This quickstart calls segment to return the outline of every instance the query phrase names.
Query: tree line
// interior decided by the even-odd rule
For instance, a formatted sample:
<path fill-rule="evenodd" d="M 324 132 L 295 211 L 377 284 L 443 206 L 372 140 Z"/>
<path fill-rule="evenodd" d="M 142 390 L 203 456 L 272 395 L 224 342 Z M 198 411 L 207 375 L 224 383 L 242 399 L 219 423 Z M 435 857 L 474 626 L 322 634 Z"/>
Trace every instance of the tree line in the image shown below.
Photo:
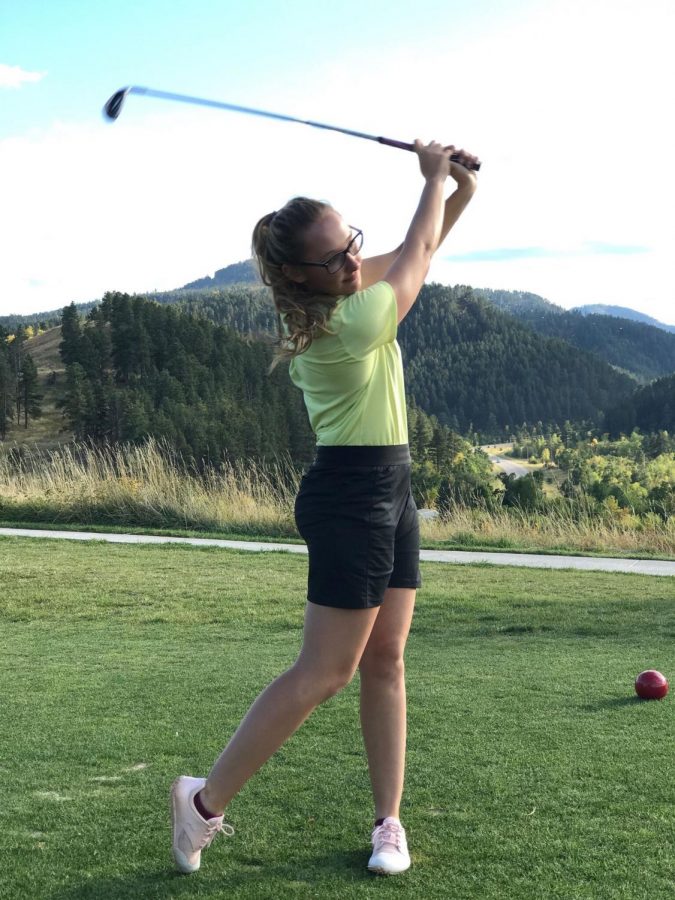
<path fill-rule="evenodd" d="M 428 284 L 423 287 L 415 306 L 399 326 L 398 338 L 404 360 L 407 392 L 416 405 L 457 433 L 480 432 L 484 440 L 501 439 L 517 424 L 591 419 L 599 423 L 606 407 L 629 396 L 637 386 L 636 382 L 588 352 L 574 348 L 562 340 L 539 335 L 513 317 L 501 312 L 469 287 Z M 165 295 L 166 302 L 175 302 L 181 308 L 258 339 L 269 339 L 277 332 L 276 315 L 267 288 L 240 284 L 230 288 L 174 292 Z"/>
<path fill-rule="evenodd" d="M 74 304 L 63 309 L 60 352 L 67 371 L 62 409 L 76 438 L 99 444 L 110 442 L 140 442 L 150 435 L 165 439 L 199 470 L 237 459 L 262 460 L 288 455 L 298 465 L 310 464 L 315 452 L 315 437 L 310 428 L 303 398 L 282 367 L 267 375 L 272 353 L 270 343 L 243 338 L 232 329 L 181 309 L 120 293 L 107 293 L 99 305 L 82 321 Z M 465 440 L 411 402 L 408 407 L 409 438 L 418 493 L 430 504 L 441 494 L 465 500 L 488 492 L 492 469 L 485 454 L 473 454 L 474 434 Z"/>
<path fill-rule="evenodd" d="M 298 459 L 306 459 L 313 443 L 301 397 L 282 371 L 266 376 L 271 351 L 262 344 L 243 340 L 232 330 L 175 308 L 113 291 L 81 321 L 74 303 L 63 309 L 61 355 L 66 368 L 66 383 L 62 406 L 76 438 L 97 442 L 136 442 L 150 434 L 166 438 L 179 452 L 201 464 L 217 462 L 222 456 L 259 458 L 285 452 Z"/>
<path fill-rule="evenodd" d="M 286 451 L 298 460 L 307 459 L 314 445 L 301 396 L 280 367 L 270 378 L 266 374 L 277 317 L 265 287 L 239 285 L 226 289 L 178 292 L 163 304 L 111 292 L 82 319 L 74 303 L 62 310 L 62 353 L 67 372 L 63 409 L 77 437 L 112 441 L 133 440 L 150 433 L 167 437 L 177 448 L 200 458 L 217 458 L 225 451 L 235 456 L 263 456 Z M 589 422 L 591 427 L 617 431 L 671 429 L 673 380 L 664 379 L 634 394 L 635 383 L 588 354 L 578 353 L 560 341 L 542 338 L 479 298 L 468 288 L 449 288 L 426 284 L 415 307 L 399 328 L 399 340 L 405 360 L 409 406 L 450 433 L 466 435 L 477 443 L 503 439 L 525 423 Z M 40 414 L 25 343 L 28 331 L 21 329 L 2 340 L 4 423 Z"/>

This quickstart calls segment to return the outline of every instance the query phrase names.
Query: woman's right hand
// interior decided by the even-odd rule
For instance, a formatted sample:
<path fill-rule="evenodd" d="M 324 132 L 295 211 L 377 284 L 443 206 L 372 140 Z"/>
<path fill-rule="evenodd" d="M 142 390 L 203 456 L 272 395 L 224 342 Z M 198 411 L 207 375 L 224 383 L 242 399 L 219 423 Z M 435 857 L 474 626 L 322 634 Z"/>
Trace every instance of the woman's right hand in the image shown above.
<path fill-rule="evenodd" d="M 431 141 L 429 144 L 425 145 L 417 138 L 414 142 L 414 151 L 417 153 L 421 172 L 426 181 L 435 180 L 435 179 L 444 181 L 450 173 L 450 156 L 452 151 L 435 141 Z"/>

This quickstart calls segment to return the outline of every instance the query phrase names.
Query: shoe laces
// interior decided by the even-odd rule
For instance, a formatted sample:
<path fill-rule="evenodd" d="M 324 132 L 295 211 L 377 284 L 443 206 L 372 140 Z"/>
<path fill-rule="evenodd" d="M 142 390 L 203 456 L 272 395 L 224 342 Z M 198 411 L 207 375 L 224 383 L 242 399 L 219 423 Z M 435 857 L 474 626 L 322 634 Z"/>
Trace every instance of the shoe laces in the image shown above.
<path fill-rule="evenodd" d="M 207 822 L 203 839 L 202 847 L 205 848 L 210 846 L 217 833 L 221 833 L 225 836 L 234 836 L 234 829 L 231 825 L 220 820 L 211 820 Z"/>
<path fill-rule="evenodd" d="M 397 850 L 401 850 L 401 840 L 403 833 L 403 828 L 398 823 L 384 823 L 376 828 L 373 835 L 374 842 L 391 844 L 395 846 Z"/>

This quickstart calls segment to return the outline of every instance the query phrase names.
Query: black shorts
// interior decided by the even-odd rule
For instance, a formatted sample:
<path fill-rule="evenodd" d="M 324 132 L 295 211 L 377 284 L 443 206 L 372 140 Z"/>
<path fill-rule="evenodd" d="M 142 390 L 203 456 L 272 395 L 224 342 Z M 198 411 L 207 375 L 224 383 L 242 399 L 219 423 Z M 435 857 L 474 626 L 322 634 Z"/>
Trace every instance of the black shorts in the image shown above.
<path fill-rule="evenodd" d="M 307 544 L 309 556 L 308 601 L 321 605 L 342 608 L 367 608 L 381 605 L 386 587 L 418 588 L 422 584 L 419 566 L 420 547 L 418 513 L 411 492 L 411 463 L 409 445 L 386 446 L 317 446 L 317 457 L 303 476 L 295 504 L 295 521 L 300 534 Z"/>

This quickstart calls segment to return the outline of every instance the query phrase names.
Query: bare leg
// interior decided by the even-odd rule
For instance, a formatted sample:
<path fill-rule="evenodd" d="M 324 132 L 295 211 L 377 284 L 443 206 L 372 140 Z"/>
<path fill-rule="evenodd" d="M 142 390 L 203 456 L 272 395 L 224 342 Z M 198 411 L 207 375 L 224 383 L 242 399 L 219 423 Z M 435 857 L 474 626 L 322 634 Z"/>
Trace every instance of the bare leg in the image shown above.
<path fill-rule="evenodd" d="M 403 655 L 414 609 L 416 588 L 388 588 L 378 616 L 359 664 L 361 687 L 361 723 L 375 803 L 375 818 L 398 817 L 404 782 L 406 740 L 406 697 Z"/>
<path fill-rule="evenodd" d="M 200 796 L 207 809 L 214 814 L 221 814 L 227 804 L 246 782 L 301 725 L 317 705 L 340 690 L 353 676 L 379 612 L 379 608 L 354 610 L 337 609 L 308 603 L 306 608 L 303 647 L 295 664 L 275 680 L 258 696 L 213 767 Z"/>

